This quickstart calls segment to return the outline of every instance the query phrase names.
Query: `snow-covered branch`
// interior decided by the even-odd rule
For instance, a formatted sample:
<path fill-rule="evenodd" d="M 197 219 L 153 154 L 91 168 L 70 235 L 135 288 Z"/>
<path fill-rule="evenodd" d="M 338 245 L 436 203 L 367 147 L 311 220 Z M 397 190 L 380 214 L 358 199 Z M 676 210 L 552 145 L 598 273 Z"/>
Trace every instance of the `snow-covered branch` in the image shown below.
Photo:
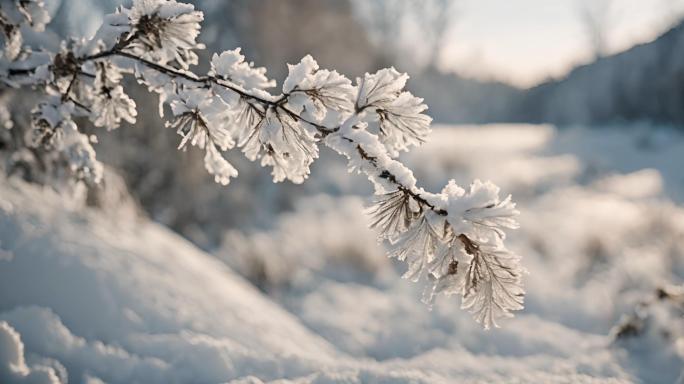
<path fill-rule="evenodd" d="M 239 173 L 223 156 L 223 152 L 239 147 L 247 158 L 272 168 L 274 182 L 286 180 L 301 184 L 308 176 L 310 166 L 317 157 L 321 143 L 349 159 L 349 169 L 365 174 L 375 186 L 376 202 L 369 210 L 381 238 L 391 243 L 390 256 L 408 262 L 407 278 L 429 280 L 425 301 L 431 302 L 437 293 L 463 295 L 462 307 L 470 310 L 485 327 L 496 325 L 496 319 L 522 308 L 523 294 L 519 258 L 504 247 L 505 229 L 517 228 L 515 204 L 508 197 L 500 200 L 498 186 L 477 180 L 466 190 L 451 182 L 439 193 L 430 193 L 419 187 L 411 171 L 396 159 L 399 153 L 424 142 L 431 129 L 423 100 L 404 90 L 408 76 L 390 68 L 356 79 L 355 84 L 338 72 L 321 69 L 310 55 L 290 67 L 279 95 L 268 91 L 276 84 L 266 76 L 266 70 L 246 61 L 239 48 L 213 55 L 207 75 L 198 75 L 189 69 L 199 61 L 195 51 L 205 47 L 197 41 L 204 15 L 191 5 L 169 0 L 135 0 L 130 8 L 121 7 L 107 17 L 93 39 L 64 41 L 59 52 L 34 50 L 22 44 L 21 31 L 30 28 L 41 31 L 48 19 L 41 0 L 18 0 L 0 5 L 0 20 L 4 33 L 4 51 L 0 60 L 0 81 L 10 86 L 32 86 L 46 95 L 33 110 L 32 143 L 37 146 L 46 146 L 66 154 L 73 176 L 95 184 L 102 178 L 102 168 L 91 145 L 92 138 L 80 132 L 73 118 L 86 117 L 96 126 L 117 129 L 123 121 L 134 124 L 137 114 L 135 102 L 125 93 L 123 75 L 133 75 L 138 82 L 160 96 L 159 114 L 163 116 L 166 108 L 172 115 L 166 125 L 181 135 L 179 150 L 195 147 L 205 151 L 205 167 L 224 186 Z"/>

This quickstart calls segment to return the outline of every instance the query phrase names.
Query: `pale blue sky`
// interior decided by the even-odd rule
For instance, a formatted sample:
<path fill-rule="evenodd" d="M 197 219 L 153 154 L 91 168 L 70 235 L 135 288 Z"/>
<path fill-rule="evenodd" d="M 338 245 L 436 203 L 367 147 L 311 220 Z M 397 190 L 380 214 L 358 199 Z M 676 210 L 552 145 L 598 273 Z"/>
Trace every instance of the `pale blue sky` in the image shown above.
<path fill-rule="evenodd" d="M 580 10 L 583 5 L 610 1 L 608 39 L 609 51 L 614 52 L 624 50 L 638 43 L 650 41 L 663 32 L 684 14 L 684 0 L 457 0 L 452 28 L 449 33 L 441 64 L 442 69 L 456 72 L 471 77 L 500 80 L 520 86 L 534 85 L 549 77 L 559 77 L 577 65 L 589 61 L 592 55 L 588 39 L 581 21 Z M 101 22 L 100 17 L 92 17 L 113 9 L 121 0 L 77 0 L 69 0 L 78 5 L 71 9 L 74 19 L 78 21 L 78 32 L 85 34 L 91 33 Z M 65 0 L 45 0 L 52 7 Z"/>
<path fill-rule="evenodd" d="M 495 78 L 523 86 L 532 85 L 550 76 L 562 75 L 577 64 L 588 61 L 591 56 L 591 49 L 580 15 L 583 1 L 604 1 L 600 0 L 462 0 L 458 7 L 442 60 L 442 68 L 481 78 Z M 638 43 L 650 41 L 671 26 L 684 12 L 684 0 L 613 0 L 608 15 L 609 24 L 607 41 L 609 51 L 616 52 L 624 50 Z"/>

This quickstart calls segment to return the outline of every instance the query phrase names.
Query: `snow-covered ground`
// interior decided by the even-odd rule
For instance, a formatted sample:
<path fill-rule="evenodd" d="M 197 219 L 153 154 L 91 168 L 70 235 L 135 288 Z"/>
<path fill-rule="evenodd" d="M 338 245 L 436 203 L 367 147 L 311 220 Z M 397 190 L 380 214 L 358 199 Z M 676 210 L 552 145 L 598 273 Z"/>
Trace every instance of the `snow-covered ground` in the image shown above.
<path fill-rule="evenodd" d="M 441 298 L 431 311 L 420 302 L 420 287 L 401 279 L 401 266 L 384 257 L 362 211 L 367 198 L 346 193 L 363 189 L 361 177 L 344 175 L 344 160 L 324 158 L 314 169 L 311 182 L 337 193 L 302 197 L 291 211 L 276 217 L 270 229 L 227 231 L 222 247 L 209 256 L 166 228 L 134 215 L 133 207 L 116 207 L 116 214 L 83 208 L 79 198 L 69 198 L 14 180 L 0 181 L 0 383 L 257 383 L 271 381 L 305 383 L 451 383 L 455 382 L 574 383 L 673 383 L 684 380 L 684 301 L 670 285 L 684 283 L 684 172 L 684 137 L 672 132 L 641 129 L 559 130 L 548 126 L 436 127 L 429 143 L 404 158 L 425 186 L 437 191 L 450 177 L 465 185 L 474 178 L 492 179 L 519 202 L 522 227 L 511 236 L 511 248 L 525 258 L 526 309 L 497 329 L 485 331 L 460 309 L 458 300 Z"/>

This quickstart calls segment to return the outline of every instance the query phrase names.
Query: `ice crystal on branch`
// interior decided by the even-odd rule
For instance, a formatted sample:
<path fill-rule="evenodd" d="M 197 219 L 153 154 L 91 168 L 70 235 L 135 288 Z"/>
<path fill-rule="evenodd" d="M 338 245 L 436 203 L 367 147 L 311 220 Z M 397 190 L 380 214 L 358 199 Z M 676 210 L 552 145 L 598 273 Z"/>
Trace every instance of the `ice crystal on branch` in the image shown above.
<path fill-rule="evenodd" d="M 450 224 L 455 232 L 467 234 L 472 237 L 485 240 L 489 239 L 494 235 L 501 238 L 505 238 L 505 229 L 514 229 L 519 227 L 515 217 L 520 213 L 515 209 L 515 205 L 511 200 L 511 196 L 507 196 L 504 200 L 499 200 L 499 187 L 490 182 L 474 181 L 467 192 L 452 181 L 444 188 L 443 193 L 447 199 L 445 208 L 449 212 L 448 219 Z"/>
<path fill-rule="evenodd" d="M 223 185 L 227 185 L 231 177 L 237 177 L 237 170 L 220 154 L 219 149 L 224 151 L 233 147 L 235 143 L 227 127 L 228 119 L 227 108 L 223 101 L 201 89 L 193 89 L 179 92 L 178 98 L 171 101 L 171 108 L 175 118 L 166 125 L 175 129 L 182 138 L 178 148 L 185 150 L 189 144 L 205 150 L 205 167 L 210 174 L 214 175 L 215 181 Z"/>
<path fill-rule="evenodd" d="M 392 245 L 389 255 L 391 257 L 395 257 L 399 260 L 408 262 L 408 271 L 402 276 L 414 282 L 419 280 L 426 268 L 434 259 L 436 250 L 439 245 L 441 238 L 438 220 L 433 213 L 430 212 L 423 215 L 404 232 L 400 234 L 395 238 L 391 239 Z"/>
<path fill-rule="evenodd" d="M 380 195 L 376 198 L 375 203 L 367 212 L 372 216 L 371 228 L 379 228 L 379 238 L 388 239 L 406 231 L 415 219 L 420 208 L 417 202 L 408 194 L 400 190 Z"/>
<path fill-rule="evenodd" d="M 11 24 L 7 24 L 4 20 L 0 19 L 0 25 L 2 28 L 5 37 L 4 52 L 4 56 L 11 60 L 16 59 L 20 52 L 23 41 L 21 33 L 19 27 Z"/>
<path fill-rule="evenodd" d="M 476 320 L 488 328 L 493 325 L 497 326 L 496 319 L 503 317 L 512 317 L 511 311 L 523 309 L 523 291 L 521 283 L 521 271 L 518 265 L 519 258 L 498 244 L 469 244 L 464 244 L 466 251 L 472 258 L 465 275 L 462 308 L 469 310 L 474 315 Z"/>
<path fill-rule="evenodd" d="M 431 118 L 423 113 L 427 108 L 422 99 L 414 96 L 410 93 L 403 90 L 409 75 L 397 72 L 394 68 L 380 70 L 374 74 L 366 74 L 363 79 L 358 79 L 359 91 L 356 106 L 357 110 L 367 110 L 378 123 L 379 127 L 379 134 L 382 141 L 386 146 L 391 155 L 396 156 L 399 151 L 409 150 L 411 146 L 418 146 L 424 142 L 430 131 Z"/>
<path fill-rule="evenodd" d="M 177 98 L 171 101 L 170 105 L 175 119 L 166 126 L 175 128 L 182 139 L 178 147 L 185 150 L 188 144 L 204 149 L 209 144 L 213 144 L 224 150 L 232 148 L 235 144 L 226 126 L 227 113 L 225 105 L 218 98 L 207 95 L 205 91 L 200 89 L 180 91 Z"/>
<path fill-rule="evenodd" d="M 471 258 L 467 258 L 459 239 L 453 235 L 451 239 L 439 245 L 438 249 L 434 258 L 427 266 L 428 274 L 427 278 L 429 282 L 424 291 L 422 301 L 431 308 L 437 296 L 441 294 L 448 296 L 455 294 L 463 295 L 463 289 L 465 282 L 465 266 L 469 265 Z"/>
<path fill-rule="evenodd" d="M 295 183 L 301 183 L 308 177 L 310 165 L 318 155 L 318 147 L 316 143 L 315 131 L 310 125 L 300 121 L 278 107 L 269 107 L 258 125 L 244 143 L 243 151 L 250 160 L 261 159 L 261 165 L 274 167 L 272 173 L 275 183 L 287 179 Z"/>
<path fill-rule="evenodd" d="M 214 176 L 215 181 L 223 185 L 228 185 L 231 178 L 237 177 L 239 172 L 221 155 L 215 145 L 211 144 L 207 146 L 204 160 L 207 171 Z"/>
<path fill-rule="evenodd" d="M 470 312 L 487 328 L 497 325 L 497 319 L 511 316 L 512 311 L 522 309 L 523 295 L 521 279 L 524 271 L 519 264 L 519 258 L 505 248 L 502 241 L 505 237 L 504 229 L 517 228 L 517 222 L 513 219 L 518 213 L 509 197 L 503 200 L 498 197 L 499 189 L 491 183 L 476 180 L 467 192 L 452 181 L 446 186 L 440 195 L 420 197 L 420 192 L 406 189 L 383 195 L 369 211 L 373 216 L 372 226 L 381 228 L 380 238 L 388 238 L 392 244 L 389 256 L 408 261 L 408 269 L 403 277 L 416 281 L 425 276 L 429 283 L 422 300 L 431 305 L 439 293 L 447 295 L 460 294 L 463 298 L 462 307 Z M 410 202 L 415 202 L 419 209 L 410 209 Z M 389 173 L 385 177 L 397 179 Z"/>
<path fill-rule="evenodd" d="M 211 61 L 211 69 L 209 73 L 210 76 L 215 76 L 221 79 L 227 80 L 237 85 L 244 90 L 266 89 L 275 86 L 275 82 L 266 78 L 266 69 L 262 67 L 254 67 L 253 63 L 249 63 L 245 62 L 245 58 L 241 53 L 241 48 L 236 48 L 238 49 L 226 51 L 220 54 L 214 54 Z"/>
<path fill-rule="evenodd" d="M 96 127 L 105 127 L 109 130 L 118 128 L 122 120 L 124 120 L 131 124 L 135 124 L 137 114 L 135 102 L 129 96 L 124 93 L 124 89 L 119 83 L 121 75 L 114 66 L 100 61 L 97 65 L 97 72 L 93 86 L 97 92 L 93 95 L 94 100 L 92 106 L 91 120 Z"/>
<path fill-rule="evenodd" d="M 38 32 L 42 32 L 49 21 L 49 16 L 44 7 L 43 1 L 37 0 L 18 0 L 14 1 L 3 1 L 0 5 L 0 29 L 4 37 L 4 57 L 11 61 L 16 60 L 23 46 L 23 37 L 21 31 L 22 26 L 26 26 Z"/>
<path fill-rule="evenodd" d="M 283 91 L 288 97 L 288 104 L 294 112 L 301 113 L 305 117 L 318 122 L 323 121 L 329 111 L 334 111 L 340 114 L 350 114 L 353 110 L 353 100 L 354 90 L 350 80 L 335 71 L 319 70 L 319 66 L 311 56 L 307 55 L 297 65 L 289 65 L 289 74 L 283 85 Z"/>
<path fill-rule="evenodd" d="M 179 3 L 174 0 L 138 0 L 134 2 L 129 14 L 130 25 L 134 28 L 126 39 L 133 41 L 134 52 L 138 53 L 142 56 L 163 64 L 175 61 L 182 68 L 186 69 L 191 65 L 197 63 L 197 56 L 192 50 L 197 49 L 203 49 L 204 45 L 197 43 L 196 39 L 199 35 L 201 27 L 200 23 L 203 19 L 203 13 L 194 10 L 194 5 Z"/>
<path fill-rule="evenodd" d="M 61 127 L 64 121 L 68 121 L 71 115 L 73 106 L 69 104 L 64 105 L 60 103 L 53 96 L 40 103 L 32 109 L 32 126 L 30 143 L 37 147 L 42 146 L 50 148 L 56 146 L 58 140 L 61 135 Z"/>
<path fill-rule="evenodd" d="M 86 181 L 88 183 L 96 184 L 101 181 L 103 174 L 103 167 L 101 163 L 97 161 L 95 151 L 90 143 L 89 138 L 84 134 L 79 132 L 74 121 L 68 121 L 63 124 L 62 129 L 64 133 L 62 145 L 62 152 L 65 156 L 71 172 L 77 179 Z"/>
<path fill-rule="evenodd" d="M 430 193 L 419 187 L 412 171 L 396 159 L 399 153 L 425 142 L 432 121 L 425 113 L 427 105 L 404 89 L 409 76 L 390 68 L 358 78 L 355 84 L 337 72 L 321 68 L 308 54 L 297 64 L 289 65 L 289 73 L 278 95 L 267 91 L 277 85 L 266 76 L 266 70 L 247 61 L 238 48 L 213 55 L 207 75 L 196 74 L 189 68 L 199 60 L 194 51 L 205 47 L 197 41 L 204 15 L 192 6 L 172 0 L 133 0 L 131 7 L 119 7 L 115 13 L 105 16 L 101 27 L 92 39 L 63 42 L 58 52 L 36 51 L 23 45 L 22 28 L 42 29 L 48 18 L 41 1 L 20 0 L 0 2 L 3 52 L 0 58 L 0 83 L 11 86 L 27 85 L 44 92 L 45 96 L 32 112 L 31 143 L 50 152 L 74 179 L 90 184 L 101 181 L 102 165 L 96 160 L 92 136 L 85 136 L 76 125 L 77 117 L 88 117 L 96 127 L 118 128 L 123 121 L 134 123 L 137 115 L 135 102 L 126 94 L 123 76 L 132 74 L 138 82 L 159 96 L 159 113 L 163 117 L 165 109 L 172 111 L 167 123 L 181 136 L 178 148 L 204 150 L 204 166 L 217 182 L 225 185 L 238 174 L 222 153 L 238 146 L 248 159 L 271 167 L 274 181 L 304 182 L 322 143 L 348 159 L 348 169 L 365 175 L 375 188 L 376 200 L 369 212 L 380 239 L 389 241 L 390 255 L 408 264 L 404 277 L 413 281 L 428 280 L 424 300 L 430 304 L 439 293 L 462 295 L 462 306 L 487 328 L 495 324 L 497 319 L 523 307 L 520 259 L 504 247 L 505 230 L 516 228 L 517 211 L 509 196 L 500 200 L 498 186 L 477 180 L 466 190 L 451 182 L 439 193 Z"/>

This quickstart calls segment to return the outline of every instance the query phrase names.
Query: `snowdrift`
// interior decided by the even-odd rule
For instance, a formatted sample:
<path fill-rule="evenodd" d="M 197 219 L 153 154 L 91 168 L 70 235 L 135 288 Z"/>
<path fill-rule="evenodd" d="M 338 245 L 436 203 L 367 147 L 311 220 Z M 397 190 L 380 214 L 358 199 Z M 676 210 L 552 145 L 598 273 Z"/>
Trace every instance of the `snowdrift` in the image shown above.
<path fill-rule="evenodd" d="M 219 382 L 257 372 L 264 379 L 305 374 L 315 366 L 335 361 L 336 352 L 328 343 L 307 330 L 292 316 L 262 296 L 258 291 L 219 262 L 163 227 L 143 220 L 126 222 L 101 216 L 96 212 L 76 213 L 77 207 L 54 193 L 21 183 L 2 181 L 0 196 L 0 310 L 0 382 L 47 382 L 66 382 L 65 371 L 73 383 L 87 377 L 98 377 L 106 382 L 123 383 Z"/>
<path fill-rule="evenodd" d="M 441 315 L 438 320 L 429 320 L 430 312 L 407 297 L 399 299 L 383 291 L 354 284 L 328 282 L 320 287 L 322 293 L 304 298 L 300 315 L 317 331 L 338 343 L 341 349 L 330 344 L 217 260 L 163 227 L 140 218 L 131 220 L 83 209 L 77 202 L 23 182 L 2 180 L 0 194 L 0 383 L 218 383 L 229 382 L 260 383 L 283 378 L 305 383 L 447 383 L 458 377 L 462 382 L 503 381 L 510 373 L 523 380 L 554 382 L 576 382 L 600 374 L 626 377 L 609 353 L 599 350 L 601 337 L 585 338 L 580 351 L 588 356 L 550 346 L 553 336 L 569 342 L 574 333 L 554 326 L 539 339 L 523 341 L 527 326 L 548 328 L 533 317 L 509 331 L 497 355 L 475 355 L 456 342 L 460 332 L 479 331 L 472 319 L 457 332 L 458 324 Z M 377 359 L 364 357 L 364 348 L 377 351 Z M 577 373 L 579 365 L 586 366 L 587 375 Z M 385 323 L 390 333 L 382 336 Z M 399 279 L 395 288 L 406 284 Z M 349 347 L 360 343 L 360 350 Z M 397 332 L 397 324 L 406 323 Z"/>
<path fill-rule="evenodd" d="M 408 158 L 428 188 L 453 175 L 466 183 L 475 176 L 492 177 L 520 199 L 523 227 L 511 236 L 512 248 L 525 257 L 527 297 L 526 309 L 497 329 L 486 332 L 452 299 L 441 299 L 431 311 L 419 303 L 421 288 L 399 278 L 404 271 L 384 257 L 362 213 L 363 201 L 357 197 L 328 195 L 302 197 L 288 214 L 273 215 L 271 228 L 251 231 L 231 230 L 215 256 L 205 253 L 166 228 L 138 216 L 122 201 L 99 210 L 82 207 L 82 201 L 15 180 L 0 179 L 0 383 L 263 383 L 487 383 L 510 382 L 557 383 L 671 383 L 681 379 L 684 350 L 681 315 L 666 306 L 653 305 L 645 310 L 643 330 L 616 343 L 614 325 L 663 283 L 680 283 L 684 272 L 684 211 L 679 204 L 683 187 L 674 160 L 681 157 L 684 140 L 676 135 L 663 140 L 635 133 L 558 131 L 548 126 L 436 128 L 433 141 Z M 334 184 L 339 175 L 332 161 L 318 171 L 331 174 L 325 183 Z M 494 137 L 505 138 L 505 145 L 492 145 Z M 241 275 L 245 275 L 267 293 L 267 297 Z"/>

